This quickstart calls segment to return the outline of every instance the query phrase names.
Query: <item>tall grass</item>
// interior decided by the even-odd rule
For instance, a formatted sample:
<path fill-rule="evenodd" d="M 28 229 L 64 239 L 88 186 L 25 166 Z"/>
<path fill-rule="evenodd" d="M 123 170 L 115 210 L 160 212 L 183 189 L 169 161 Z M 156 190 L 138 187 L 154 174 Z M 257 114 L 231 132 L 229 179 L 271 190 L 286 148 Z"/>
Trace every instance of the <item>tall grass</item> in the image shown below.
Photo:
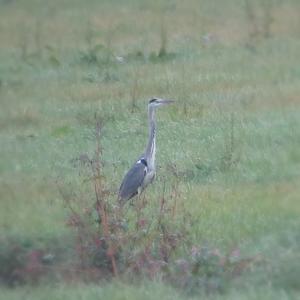
<path fill-rule="evenodd" d="M 8 278 L 9 270 L 18 269 L 11 281 L 16 283 L 26 273 L 24 282 L 41 282 L 31 297 L 72 294 L 72 287 L 61 285 L 61 291 L 46 286 L 44 282 L 97 281 L 104 277 L 99 268 L 111 276 L 113 261 L 107 255 L 108 244 L 103 242 L 99 248 L 93 234 L 105 239 L 102 209 L 97 213 L 92 179 L 103 180 L 99 193 L 104 193 L 109 215 L 114 215 L 115 196 L 123 174 L 139 155 L 147 139 L 146 104 L 148 98 L 154 96 L 168 97 L 176 100 L 176 104 L 169 110 L 158 112 L 158 127 L 157 181 L 149 187 L 137 207 L 130 207 L 124 217 L 130 230 L 116 229 L 118 234 L 129 237 L 124 248 L 113 251 L 119 277 L 124 276 L 131 249 L 135 258 L 145 250 L 146 241 L 153 242 L 155 247 L 164 246 L 163 236 L 183 230 L 188 223 L 188 233 L 178 240 L 178 247 L 172 252 L 168 271 L 164 262 L 158 268 L 162 278 L 158 285 L 127 282 L 122 285 L 128 295 L 143 295 L 154 289 L 163 297 L 170 294 L 182 299 L 181 293 L 163 286 L 166 282 L 200 294 L 214 289 L 214 298 L 296 297 L 299 293 L 297 282 L 299 275 L 298 257 L 299 201 L 299 73 L 297 63 L 299 56 L 298 1 L 210 1 L 172 1 L 168 4 L 143 1 L 83 1 L 43 2 L 30 0 L 25 2 L 0 1 L 0 198 L 1 278 Z M 106 122 L 101 132 L 101 172 L 99 176 L 94 160 L 95 138 L 94 134 L 95 112 Z M 98 293 L 121 297 L 112 290 L 120 284 L 113 281 L 105 287 L 83 286 L 82 293 L 91 297 Z M 233 276 L 229 269 L 222 273 L 219 267 L 224 260 L 244 262 L 241 274 Z M 69 200 L 89 230 L 82 232 L 68 204 Z M 4 297 L 21 297 L 26 291 L 26 287 L 10 291 L 3 288 Z M 80 235 L 87 239 L 91 252 L 80 252 Z M 166 223 L 167 233 L 158 226 L 161 206 L 166 209 L 162 223 Z M 152 236 L 143 235 L 147 221 L 154 219 Z M 89 266 L 81 277 L 75 274 L 84 263 Z M 93 159 L 94 174 L 85 164 Z M 185 275 L 178 284 L 178 272 Z M 146 259 L 160 260 L 159 254 Z M 117 253 L 123 253 L 126 259 L 121 260 Z M 59 266 L 60 272 L 52 272 Z"/>

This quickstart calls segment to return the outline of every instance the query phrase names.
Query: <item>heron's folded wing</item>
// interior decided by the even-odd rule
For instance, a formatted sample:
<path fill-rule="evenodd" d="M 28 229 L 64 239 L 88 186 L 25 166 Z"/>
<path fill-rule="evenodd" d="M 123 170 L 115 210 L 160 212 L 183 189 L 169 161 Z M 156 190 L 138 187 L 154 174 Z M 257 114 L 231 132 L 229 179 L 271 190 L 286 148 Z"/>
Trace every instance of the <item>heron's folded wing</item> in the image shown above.
<path fill-rule="evenodd" d="M 124 178 L 120 187 L 119 194 L 119 198 L 124 201 L 128 200 L 134 196 L 138 193 L 138 188 L 142 185 L 146 172 L 146 166 L 142 163 L 136 163 L 127 173 Z"/>

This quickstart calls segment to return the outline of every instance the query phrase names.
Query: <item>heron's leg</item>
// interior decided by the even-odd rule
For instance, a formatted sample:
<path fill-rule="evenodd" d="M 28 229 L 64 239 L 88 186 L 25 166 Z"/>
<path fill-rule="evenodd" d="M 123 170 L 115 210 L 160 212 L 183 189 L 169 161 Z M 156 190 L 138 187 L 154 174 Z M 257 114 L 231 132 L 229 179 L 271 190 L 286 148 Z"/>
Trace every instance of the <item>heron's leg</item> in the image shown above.
<path fill-rule="evenodd" d="M 136 228 L 138 231 L 139 227 L 139 222 L 141 218 L 142 203 L 141 202 L 142 192 L 142 188 L 139 188 L 138 191 L 137 199 L 135 207 L 136 209 Z"/>
<path fill-rule="evenodd" d="M 145 192 L 142 197 L 142 206 L 144 209 L 147 205 L 147 200 Z"/>

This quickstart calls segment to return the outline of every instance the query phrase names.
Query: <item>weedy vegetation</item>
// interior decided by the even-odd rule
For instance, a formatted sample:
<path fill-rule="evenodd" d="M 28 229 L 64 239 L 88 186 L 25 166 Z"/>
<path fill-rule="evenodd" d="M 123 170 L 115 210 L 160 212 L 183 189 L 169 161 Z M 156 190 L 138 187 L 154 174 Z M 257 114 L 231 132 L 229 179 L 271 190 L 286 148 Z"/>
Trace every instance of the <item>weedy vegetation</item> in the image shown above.
<path fill-rule="evenodd" d="M 0 0 L 0 299 L 142 299 L 298 299 L 300 295 L 300 220 L 299 189 L 300 163 L 300 83 L 299 60 L 300 8 L 297 0 L 193 1 L 80 1 Z M 158 112 L 157 179 L 144 193 L 120 209 L 117 203 L 117 193 L 122 177 L 143 149 L 147 138 L 147 99 L 154 96 L 176 99 L 176 104 Z"/>

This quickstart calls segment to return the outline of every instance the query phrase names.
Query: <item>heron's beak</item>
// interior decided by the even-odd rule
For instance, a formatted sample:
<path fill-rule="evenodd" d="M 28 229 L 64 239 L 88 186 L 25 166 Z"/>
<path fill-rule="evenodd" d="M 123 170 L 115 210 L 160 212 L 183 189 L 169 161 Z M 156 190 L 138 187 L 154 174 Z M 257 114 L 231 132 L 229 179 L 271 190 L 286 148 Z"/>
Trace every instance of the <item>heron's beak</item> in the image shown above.
<path fill-rule="evenodd" d="M 176 102 L 174 100 L 164 99 L 160 99 L 159 102 L 160 104 L 165 105 L 170 104 Z"/>

